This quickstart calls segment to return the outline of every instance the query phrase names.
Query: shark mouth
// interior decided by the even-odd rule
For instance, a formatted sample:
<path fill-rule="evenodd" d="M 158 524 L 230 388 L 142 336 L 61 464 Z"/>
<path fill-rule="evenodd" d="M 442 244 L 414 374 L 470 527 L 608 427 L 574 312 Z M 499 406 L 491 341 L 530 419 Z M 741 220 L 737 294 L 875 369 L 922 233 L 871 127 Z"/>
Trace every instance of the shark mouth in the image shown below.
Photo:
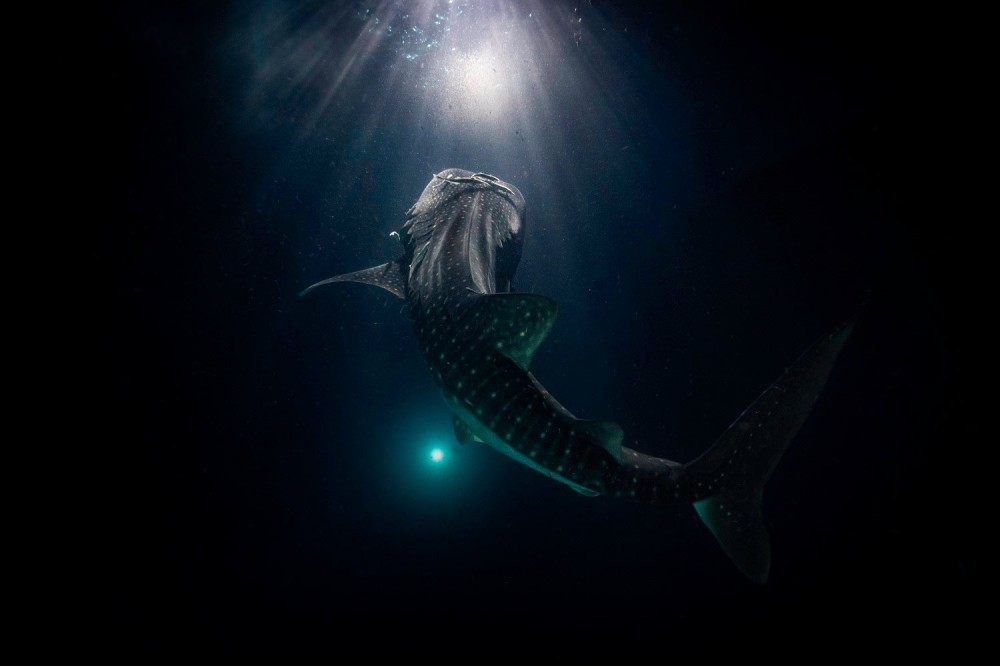
<path fill-rule="evenodd" d="M 510 197 L 515 197 L 514 192 L 509 188 L 505 186 L 501 180 L 492 175 L 484 173 L 476 173 L 471 176 L 445 176 L 438 174 L 433 174 L 434 179 L 439 179 L 454 183 L 461 183 L 465 184 L 472 183 L 480 183 L 497 190 L 504 192 Z"/>

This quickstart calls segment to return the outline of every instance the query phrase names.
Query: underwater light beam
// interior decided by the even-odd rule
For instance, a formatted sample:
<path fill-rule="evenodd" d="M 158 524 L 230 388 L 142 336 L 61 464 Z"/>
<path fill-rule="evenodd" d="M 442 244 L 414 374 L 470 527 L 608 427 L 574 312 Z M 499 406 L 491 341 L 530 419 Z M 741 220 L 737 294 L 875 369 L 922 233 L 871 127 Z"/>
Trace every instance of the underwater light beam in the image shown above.
<path fill-rule="evenodd" d="M 255 65 L 249 90 L 247 123 L 268 125 L 293 118 L 298 140 L 307 141 L 327 140 L 328 127 L 347 126 L 364 128 L 370 138 L 408 116 L 448 136 L 478 139 L 517 129 L 538 143 L 544 137 L 582 134 L 563 121 L 567 105 L 558 101 L 558 89 L 572 90 L 574 100 L 600 100 L 607 95 L 607 82 L 622 78 L 615 72 L 599 76 L 594 63 L 607 62 L 612 49 L 603 49 L 583 38 L 585 25 L 600 18 L 573 3 L 547 0 L 467 0 L 460 3 L 445 3 L 441 0 L 375 0 L 365 3 L 305 3 L 308 9 L 276 14 L 263 2 L 230 43 L 248 49 L 241 55 Z M 367 101 L 361 107 L 344 101 L 359 98 Z M 587 120 L 585 107 L 573 112 Z M 362 147 L 352 139 L 354 151 Z M 544 119 L 561 119 L 556 125 Z"/>

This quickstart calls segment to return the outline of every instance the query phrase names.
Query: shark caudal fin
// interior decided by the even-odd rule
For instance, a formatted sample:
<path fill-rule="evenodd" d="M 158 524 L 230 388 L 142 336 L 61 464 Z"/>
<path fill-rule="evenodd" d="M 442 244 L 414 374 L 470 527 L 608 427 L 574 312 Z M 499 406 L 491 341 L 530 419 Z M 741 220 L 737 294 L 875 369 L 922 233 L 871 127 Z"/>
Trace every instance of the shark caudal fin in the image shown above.
<path fill-rule="evenodd" d="M 355 282 L 369 284 L 383 288 L 400 298 L 405 300 L 406 284 L 406 274 L 401 264 L 397 260 L 381 265 L 355 272 L 336 276 L 316 283 L 308 287 L 299 293 L 300 298 L 316 288 L 327 284 L 339 282 Z"/>
<path fill-rule="evenodd" d="M 807 417 L 853 327 L 853 319 L 836 328 L 816 342 L 742 413 L 705 454 L 685 467 L 691 483 L 710 490 L 718 489 L 717 493 L 694 503 L 697 513 L 738 568 L 755 583 L 763 583 L 767 580 L 770 563 L 770 544 L 762 519 L 761 504 L 764 486 L 790 442 Z"/>

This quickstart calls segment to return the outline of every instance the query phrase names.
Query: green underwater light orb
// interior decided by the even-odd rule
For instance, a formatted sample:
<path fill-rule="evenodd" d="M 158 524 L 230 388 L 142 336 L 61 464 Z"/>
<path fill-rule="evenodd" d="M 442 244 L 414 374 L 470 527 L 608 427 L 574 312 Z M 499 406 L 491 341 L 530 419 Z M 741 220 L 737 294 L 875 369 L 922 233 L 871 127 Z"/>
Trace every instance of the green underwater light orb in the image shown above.
<path fill-rule="evenodd" d="M 440 463 L 444 457 L 444 451 L 440 448 L 433 448 L 430 453 L 431 460 L 436 463 Z"/>

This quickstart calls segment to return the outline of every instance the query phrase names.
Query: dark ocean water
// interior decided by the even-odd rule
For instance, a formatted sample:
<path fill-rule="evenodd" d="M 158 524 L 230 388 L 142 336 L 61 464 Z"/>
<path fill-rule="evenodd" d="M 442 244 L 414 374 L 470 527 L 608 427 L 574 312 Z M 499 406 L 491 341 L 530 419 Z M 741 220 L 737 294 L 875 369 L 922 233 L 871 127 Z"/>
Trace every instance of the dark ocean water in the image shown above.
<path fill-rule="evenodd" d="M 104 513 L 116 643 L 157 648 L 335 652 L 376 627 L 390 643 L 435 650 L 466 638 L 515 648 L 531 637 L 551 649 L 703 644 L 723 639 L 762 650 L 787 630 L 816 639 L 900 638 L 886 620 L 949 640 L 976 579 L 957 471 L 937 465 L 956 420 L 955 361 L 940 325 L 943 310 L 934 235 L 911 214 L 913 141 L 907 104 L 904 32 L 890 10 L 779 11 L 712 3 L 457 2 L 152 4 L 123 8 L 108 17 L 118 172 L 105 244 L 113 271 L 113 324 L 108 339 L 120 415 L 107 461 L 114 499 Z M 319 279 L 384 262 L 396 252 L 390 237 L 432 174 L 450 166 L 491 173 L 521 188 L 530 211 L 516 289 L 550 296 L 560 304 L 560 321 L 535 358 L 532 371 L 561 402 L 581 417 L 617 421 L 632 448 L 686 462 L 699 454 L 814 338 L 854 313 L 861 316 L 821 399 L 767 486 L 764 509 L 773 548 L 771 579 L 763 588 L 745 582 L 689 507 L 645 506 L 583 497 L 485 448 L 457 446 L 447 411 L 420 357 L 402 303 L 379 289 L 343 284 L 299 300 L 298 291 Z"/>

